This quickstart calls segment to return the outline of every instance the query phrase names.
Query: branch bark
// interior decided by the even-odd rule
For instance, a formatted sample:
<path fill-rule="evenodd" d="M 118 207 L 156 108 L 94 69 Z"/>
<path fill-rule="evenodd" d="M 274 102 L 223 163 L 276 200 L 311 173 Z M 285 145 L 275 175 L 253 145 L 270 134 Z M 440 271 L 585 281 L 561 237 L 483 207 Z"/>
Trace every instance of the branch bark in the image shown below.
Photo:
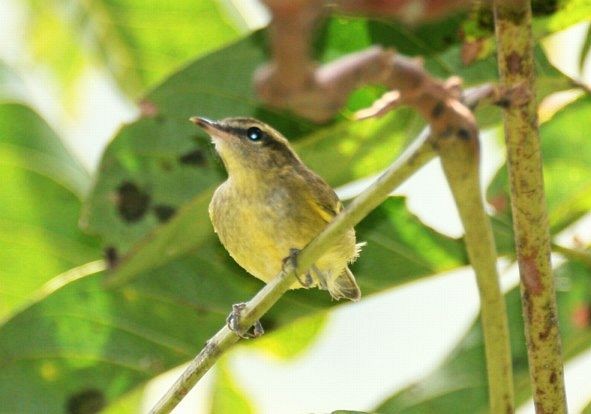
<path fill-rule="evenodd" d="M 383 85 L 399 93 L 399 103 L 414 107 L 428 120 L 435 134 L 442 132 L 437 128 L 441 121 L 433 111 L 432 102 L 439 106 L 447 102 L 449 97 L 457 100 L 461 92 L 457 77 L 444 82 L 430 76 L 423 68 L 421 60 L 409 58 L 378 46 L 350 54 L 324 65 L 319 65 L 312 60 L 311 37 L 315 25 L 326 11 L 324 0 L 298 0 L 291 2 L 280 0 L 263 0 L 273 15 L 270 26 L 271 61 L 257 70 L 254 77 L 254 83 L 258 95 L 267 105 L 290 110 L 299 115 L 318 122 L 328 121 L 342 108 L 353 90 L 364 85 Z M 334 3 L 336 8 L 353 6 L 352 2 L 343 1 Z M 368 10 L 377 5 L 374 1 L 357 5 Z M 402 1 L 388 7 L 404 7 Z"/>
<path fill-rule="evenodd" d="M 500 76 L 506 87 L 522 84 L 531 92 L 528 102 L 506 109 L 505 114 L 505 134 L 511 191 L 512 209 L 517 255 L 521 279 L 521 292 L 531 380 L 533 388 L 533 397 L 537 413 L 567 413 L 564 384 L 561 345 L 559 334 L 555 292 L 550 259 L 550 240 L 544 190 L 536 104 L 534 97 L 534 64 L 531 28 L 531 6 L 529 1 L 494 0 L 494 9 Z"/>

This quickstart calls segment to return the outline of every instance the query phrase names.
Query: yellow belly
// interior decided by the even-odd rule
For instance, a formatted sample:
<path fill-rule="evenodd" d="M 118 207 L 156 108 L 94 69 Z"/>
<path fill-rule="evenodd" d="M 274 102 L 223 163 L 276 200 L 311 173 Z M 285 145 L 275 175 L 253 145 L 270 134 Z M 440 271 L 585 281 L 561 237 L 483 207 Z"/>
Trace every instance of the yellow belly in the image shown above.
<path fill-rule="evenodd" d="M 268 203 L 268 198 L 258 194 L 238 194 L 226 183 L 217 189 L 210 205 L 210 216 L 215 230 L 224 246 L 234 260 L 249 273 L 263 281 L 267 282 L 280 272 L 285 258 L 289 255 L 291 249 L 302 249 L 327 225 L 326 221 L 312 210 L 294 204 L 293 198 L 285 197 L 275 197 L 272 203 Z M 352 229 L 348 234 L 332 247 L 316 264 L 317 270 L 324 274 L 338 276 L 346 266 L 348 262 L 356 256 L 355 237 Z M 298 282 L 292 287 L 300 287 Z"/>

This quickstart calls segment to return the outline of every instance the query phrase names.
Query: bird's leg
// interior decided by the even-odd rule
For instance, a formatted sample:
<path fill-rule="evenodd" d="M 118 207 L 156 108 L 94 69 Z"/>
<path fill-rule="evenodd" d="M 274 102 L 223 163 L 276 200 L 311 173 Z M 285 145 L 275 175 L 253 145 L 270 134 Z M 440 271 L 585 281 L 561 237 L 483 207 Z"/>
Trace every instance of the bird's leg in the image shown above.
<path fill-rule="evenodd" d="M 295 248 L 291 248 L 287 257 L 283 259 L 283 270 L 285 271 L 288 264 L 294 267 L 292 268 L 297 268 L 297 257 L 300 251 L 299 249 Z M 310 272 L 305 275 L 305 279 L 302 279 L 296 272 L 296 277 L 301 285 L 305 288 L 309 288 L 313 286 L 313 280 L 312 276 Z"/>
<path fill-rule="evenodd" d="M 240 303 L 232 305 L 232 311 L 226 320 L 228 328 L 239 336 L 244 339 L 248 339 L 255 338 L 261 336 L 264 332 L 264 330 L 259 320 L 257 320 L 252 327 L 249 328 L 246 332 L 242 333 L 239 326 L 242 311 L 246 307 L 246 303 Z"/>

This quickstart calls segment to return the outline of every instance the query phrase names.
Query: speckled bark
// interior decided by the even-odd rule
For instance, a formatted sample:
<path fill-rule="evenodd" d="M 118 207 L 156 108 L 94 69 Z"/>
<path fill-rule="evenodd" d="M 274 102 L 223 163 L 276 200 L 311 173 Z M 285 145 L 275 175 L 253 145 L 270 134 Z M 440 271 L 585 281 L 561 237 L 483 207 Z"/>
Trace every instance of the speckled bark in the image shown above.
<path fill-rule="evenodd" d="M 505 131 L 516 247 L 521 279 L 522 302 L 533 396 L 537 413 L 558 414 L 567 412 L 563 376 L 563 370 L 554 285 L 550 260 L 550 241 L 542 172 L 542 166 L 535 99 L 531 98 L 528 102 L 509 108 L 505 112 Z M 534 91 L 534 66 L 531 30 L 531 7 L 528 1 L 496 0 L 494 5 L 496 32 L 498 43 L 498 58 L 501 78 L 507 87 L 522 84 Z"/>

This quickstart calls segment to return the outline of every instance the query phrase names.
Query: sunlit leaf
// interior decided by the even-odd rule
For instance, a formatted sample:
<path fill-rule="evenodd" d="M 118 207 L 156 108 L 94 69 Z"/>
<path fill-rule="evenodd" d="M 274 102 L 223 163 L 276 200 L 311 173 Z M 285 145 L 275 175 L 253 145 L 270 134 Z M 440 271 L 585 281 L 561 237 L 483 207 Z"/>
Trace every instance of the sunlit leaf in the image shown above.
<path fill-rule="evenodd" d="M 591 2 L 588 0 L 568 0 L 552 2 L 540 1 L 536 3 L 541 6 L 544 13 L 540 13 L 533 22 L 534 32 L 539 36 L 559 31 L 575 24 L 591 20 Z"/>
<path fill-rule="evenodd" d="M 99 254 L 97 241 L 81 232 L 77 225 L 81 204 L 79 197 L 89 186 L 89 176 L 65 149 L 57 136 L 37 114 L 23 104 L 0 104 L 0 175 L 2 179 L 0 192 L 0 320 L 16 307 L 24 303 L 31 293 L 52 277 L 73 267 L 97 258 Z"/>
<path fill-rule="evenodd" d="M 326 315 L 322 313 L 318 313 L 311 316 L 302 318 L 285 326 L 269 335 L 264 336 L 251 344 L 256 348 L 275 358 L 286 359 L 296 358 L 304 352 L 316 341 L 326 325 Z"/>
<path fill-rule="evenodd" d="M 141 409 L 144 396 L 144 387 L 138 387 L 138 388 L 126 394 L 114 402 L 107 405 L 106 408 L 101 411 L 101 414 L 137 414 Z"/>
<path fill-rule="evenodd" d="M 228 18 L 218 2 L 211 0 L 177 0 L 173 2 L 165 2 L 157 0 L 97 0 L 82 2 L 73 2 L 66 0 L 28 0 L 31 7 L 29 25 L 30 42 L 37 58 L 46 63 L 60 76 L 66 85 L 76 79 L 86 64 L 99 62 L 112 73 L 121 88 L 135 96 L 173 70 L 178 68 L 189 59 L 212 50 L 239 36 L 239 29 Z"/>

